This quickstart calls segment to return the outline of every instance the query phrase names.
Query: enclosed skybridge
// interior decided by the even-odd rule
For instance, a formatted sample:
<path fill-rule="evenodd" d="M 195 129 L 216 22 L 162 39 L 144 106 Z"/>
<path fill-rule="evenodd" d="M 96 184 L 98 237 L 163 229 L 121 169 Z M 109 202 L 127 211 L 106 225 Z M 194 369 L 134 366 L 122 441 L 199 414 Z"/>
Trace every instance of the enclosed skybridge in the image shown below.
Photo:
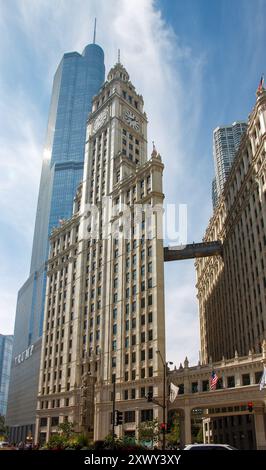
<path fill-rule="evenodd" d="M 191 243 L 193 244 L 182 245 L 176 246 L 164 247 L 164 262 L 179 260 L 198 258 L 213 256 L 222 256 L 222 245 L 221 241 L 211 241 L 213 242 Z"/>

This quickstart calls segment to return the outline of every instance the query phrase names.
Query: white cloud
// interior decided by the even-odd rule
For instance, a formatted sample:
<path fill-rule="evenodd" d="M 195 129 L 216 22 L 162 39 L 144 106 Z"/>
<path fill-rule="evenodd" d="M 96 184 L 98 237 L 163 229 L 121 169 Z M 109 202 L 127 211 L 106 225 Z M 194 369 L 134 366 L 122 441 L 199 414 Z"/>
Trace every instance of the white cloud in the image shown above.
<path fill-rule="evenodd" d="M 85 45 L 91 41 L 94 17 L 98 19 L 97 42 L 102 45 L 105 52 L 107 71 L 116 60 L 118 47 L 121 49 L 121 60 L 127 69 L 136 88 L 143 95 L 149 122 L 148 134 L 150 151 L 154 139 L 166 166 L 164 184 L 167 202 L 187 202 L 177 200 L 177 182 L 185 185 L 182 166 L 192 148 L 190 133 L 198 127 L 201 111 L 200 93 L 202 70 L 204 66 L 204 57 L 194 57 L 193 52 L 187 45 L 181 46 L 178 38 L 164 22 L 160 12 L 155 9 L 155 3 L 150 0 L 136 0 L 131 2 L 127 0 L 92 0 L 86 3 L 82 0 L 49 2 L 44 0 L 32 1 L 21 0 L 13 3 L 13 8 L 5 8 L 5 22 L 17 30 L 35 59 L 32 63 L 22 62 L 22 67 L 32 67 L 40 81 L 36 85 L 40 90 L 40 95 L 44 94 L 44 89 L 52 89 L 52 76 L 63 53 L 70 50 L 77 50 L 81 52 Z M 28 99 L 32 90 L 26 89 L 24 95 L 17 96 L 13 89 L 3 96 L 3 111 L 7 112 L 10 101 L 13 105 L 10 118 L 16 129 L 10 142 L 10 132 L 3 145 L 4 153 L 1 165 L 3 185 L 0 210 L 5 214 L 3 222 L 7 224 L 10 211 L 14 210 L 14 221 L 11 228 L 24 237 L 29 257 L 39 179 L 41 148 L 39 124 L 44 122 L 41 107 L 38 100 L 31 104 Z M 187 280 L 175 290 L 172 285 L 166 286 L 167 307 L 168 347 L 172 360 L 176 348 L 178 357 L 184 347 L 184 355 L 197 356 L 198 345 L 191 339 L 198 335 L 197 324 L 197 312 L 191 298 L 195 293 L 192 280 Z M 6 294 L 9 298 L 5 308 L 9 311 L 9 317 L 14 319 L 16 298 L 16 287 L 14 283 Z M 10 273 L 15 268 L 9 264 L 9 253 L 6 253 L 4 259 Z M 12 41 L 10 36 L 4 37 L 0 51 Z M 182 68 L 184 64 L 189 72 L 186 84 L 182 73 Z M 183 315 L 191 316 L 189 326 L 184 323 Z M 179 344 L 176 346 L 176 335 L 181 331 Z M 191 340 L 190 351 L 186 352 L 187 346 Z M 10 331 L 12 321 L 7 322 Z"/>

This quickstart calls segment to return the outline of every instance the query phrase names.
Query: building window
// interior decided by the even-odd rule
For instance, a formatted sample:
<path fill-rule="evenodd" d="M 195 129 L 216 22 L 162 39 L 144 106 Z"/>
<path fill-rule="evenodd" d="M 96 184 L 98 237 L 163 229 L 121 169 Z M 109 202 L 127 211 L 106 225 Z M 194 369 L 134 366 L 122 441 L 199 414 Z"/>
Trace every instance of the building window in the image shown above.
<path fill-rule="evenodd" d="M 131 376 L 132 380 L 135 380 L 136 378 L 136 371 L 134 370 L 132 370 Z"/>
<path fill-rule="evenodd" d="M 142 379 L 145 378 L 145 368 L 142 368 L 141 371 L 141 377 Z"/>
<path fill-rule="evenodd" d="M 141 398 L 145 398 L 145 392 L 146 394 L 145 389 L 145 387 L 141 387 L 140 392 L 140 396 Z"/>
<path fill-rule="evenodd" d="M 148 369 L 148 373 L 149 377 L 153 377 L 153 368 L 151 365 Z"/>
<path fill-rule="evenodd" d="M 235 378 L 234 376 L 231 376 L 227 377 L 227 386 L 228 388 L 232 388 L 235 387 Z"/>
<path fill-rule="evenodd" d="M 145 359 L 145 350 L 141 350 L 141 361 L 144 361 Z"/>
<path fill-rule="evenodd" d="M 145 410 L 141 410 L 141 417 L 140 421 L 142 422 L 149 421 L 153 421 L 153 409 L 149 409 Z"/>
<path fill-rule="evenodd" d="M 40 421 L 40 426 L 42 427 L 47 425 L 47 418 L 41 418 Z"/>
<path fill-rule="evenodd" d="M 141 332 L 141 343 L 144 343 L 145 341 L 145 332 Z"/>
<path fill-rule="evenodd" d="M 151 341 L 152 341 L 153 337 L 153 330 L 149 330 L 148 333 L 148 340 Z"/>
<path fill-rule="evenodd" d="M 131 389 L 131 399 L 135 399 L 136 397 L 136 390 L 135 389 Z"/>
<path fill-rule="evenodd" d="M 127 423 L 131 423 L 135 422 L 135 411 L 125 411 L 124 416 L 124 422 Z"/>
<path fill-rule="evenodd" d="M 59 417 L 52 417 L 51 422 L 51 426 L 58 426 L 59 422 Z"/>
<path fill-rule="evenodd" d="M 243 386 L 250 385 L 250 374 L 243 374 L 242 377 L 242 384 Z"/>
<path fill-rule="evenodd" d="M 124 400 L 128 400 L 128 390 L 124 390 Z"/>
<path fill-rule="evenodd" d="M 149 348 L 148 353 L 148 357 L 149 359 L 153 359 L 153 348 Z"/>

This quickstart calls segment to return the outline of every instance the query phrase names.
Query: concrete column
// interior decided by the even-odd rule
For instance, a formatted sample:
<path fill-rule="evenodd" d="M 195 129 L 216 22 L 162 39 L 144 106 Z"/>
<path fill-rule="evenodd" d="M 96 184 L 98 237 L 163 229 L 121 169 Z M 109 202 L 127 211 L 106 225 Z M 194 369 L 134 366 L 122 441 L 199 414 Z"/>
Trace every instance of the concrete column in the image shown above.
<path fill-rule="evenodd" d="M 140 410 L 137 408 L 135 411 L 135 424 L 136 432 L 135 434 L 136 438 L 136 442 L 140 441 L 139 440 L 139 431 L 138 431 L 140 423 Z"/>
<path fill-rule="evenodd" d="M 207 423 L 207 442 L 209 445 L 210 441 L 210 418 Z"/>
<path fill-rule="evenodd" d="M 38 417 L 36 417 L 36 422 L 35 431 L 34 442 L 36 445 L 39 441 L 40 429 L 40 418 Z"/>
<path fill-rule="evenodd" d="M 198 387 L 197 385 L 198 392 L 202 392 L 202 380 L 198 380 Z"/>
<path fill-rule="evenodd" d="M 265 415 L 262 410 L 258 410 L 260 411 L 255 411 L 254 417 L 255 425 L 255 432 L 256 436 L 257 450 L 266 450 L 266 444 L 265 423 Z"/>
<path fill-rule="evenodd" d="M 47 419 L 47 426 L 46 430 L 47 428 L 46 437 L 46 444 L 49 441 L 51 433 L 51 416 L 48 416 Z"/>
<path fill-rule="evenodd" d="M 190 444 L 191 444 L 191 412 L 190 407 L 185 407 L 184 412 L 184 419 L 185 441 L 185 445 Z"/>

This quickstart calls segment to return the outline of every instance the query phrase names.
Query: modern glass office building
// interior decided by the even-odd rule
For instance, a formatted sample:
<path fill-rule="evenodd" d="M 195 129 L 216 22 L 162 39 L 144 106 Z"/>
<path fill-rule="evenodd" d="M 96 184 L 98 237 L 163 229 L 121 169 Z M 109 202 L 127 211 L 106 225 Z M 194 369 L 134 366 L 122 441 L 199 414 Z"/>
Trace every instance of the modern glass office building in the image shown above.
<path fill-rule="evenodd" d="M 6 413 L 8 394 L 10 374 L 12 355 L 13 339 L 13 335 L 4 335 L 0 334 L 0 415 L 5 415 Z"/>
<path fill-rule="evenodd" d="M 105 79 L 104 52 L 100 47 L 94 43 L 86 46 L 82 54 L 74 52 L 64 54 L 55 74 L 50 107 L 46 140 L 44 147 L 42 168 L 29 277 L 20 290 L 18 294 L 14 336 L 14 345 L 7 416 L 7 421 L 11 429 L 12 441 L 24 440 L 33 433 L 33 425 L 35 421 L 36 398 L 39 372 L 40 354 L 46 284 L 46 264 L 49 246 L 49 236 L 53 228 L 59 225 L 61 220 L 69 218 L 72 213 L 73 200 L 79 183 L 82 179 L 83 171 L 86 131 L 86 123 L 91 107 L 92 97 L 97 94 Z"/>
<path fill-rule="evenodd" d="M 213 207 L 216 207 L 219 197 L 224 188 L 225 182 L 228 176 L 236 153 L 239 147 L 242 135 L 246 132 L 247 126 L 246 122 L 235 122 L 231 125 L 217 127 L 213 132 L 213 153 L 215 172 L 215 179 L 212 184 L 212 195 Z"/>

